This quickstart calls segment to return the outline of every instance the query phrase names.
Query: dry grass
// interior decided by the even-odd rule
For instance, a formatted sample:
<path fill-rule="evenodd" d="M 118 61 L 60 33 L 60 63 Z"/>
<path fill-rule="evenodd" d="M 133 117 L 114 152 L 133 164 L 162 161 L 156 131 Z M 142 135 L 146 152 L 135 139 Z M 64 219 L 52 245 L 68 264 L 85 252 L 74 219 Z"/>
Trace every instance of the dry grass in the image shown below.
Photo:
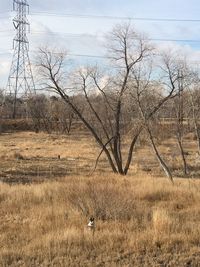
<path fill-rule="evenodd" d="M 37 134 L 30 132 L 21 132 L 17 133 L 0 135 L 0 158 L 1 162 L 0 169 L 0 179 L 8 183 L 27 183 L 40 182 L 51 179 L 58 179 L 67 175 L 76 175 L 81 172 L 86 174 L 90 173 L 95 163 L 95 160 L 99 152 L 98 147 L 97 149 L 94 142 L 90 137 L 82 135 L 74 135 L 70 137 L 44 134 L 43 133 Z"/>
<path fill-rule="evenodd" d="M 67 175 L 63 172 L 61 178 L 55 173 L 52 180 L 46 180 L 42 183 L 17 184 L 5 183 L 0 183 L 0 266 L 26 267 L 49 266 L 112 266 L 164 266 L 178 267 L 187 266 L 200 266 L 200 181 L 193 179 L 176 179 L 173 187 L 166 178 L 156 177 L 139 172 L 133 171 L 126 177 L 118 176 L 108 172 L 103 173 L 101 169 L 103 162 L 97 173 L 91 176 L 87 175 L 89 168 L 84 172 L 87 167 L 88 159 L 94 158 L 96 152 L 92 146 L 92 142 L 86 142 L 88 137 L 76 140 L 42 134 L 24 133 L 1 136 L 0 155 L 2 164 L 1 169 L 3 175 L 7 174 L 24 178 L 34 171 L 33 164 L 40 164 L 41 171 L 53 164 L 56 171 L 66 165 L 66 171 L 71 166 L 72 172 Z M 89 215 L 94 215 L 96 220 L 96 230 L 94 236 L 86 227 Z M 24 175 L 18 173 L 27 166 Z M 44 176 L 48 179 L 50 173 L 46 172 Z M 61 154 L 61 160 L 57 159 L 57 154 Z M 73 158 L 76 162 L 76 168 L 71 165 L 75 164 Z M 35 179 L 41 178 L 41 173 Z"/>
<path fill-rule="evenodd" d="M 17 185 L 11 186 L 4 184 L 0 184 L 0 201 L 1 205 L 0 222 L 0 258 L 1 266 L 185 266 L 190 261 L 192 266 L 199 266 L 200 258 L 200 183 L 196 181 L 189 185 L 187 181 L 181 180 L 173 186 L 162 178 L 153 179 L 149 177 L 125 178 L 114 176 L 97 175 L 92 177 L 68 177 L 61 182 L 50 182 L 34 185 Z M 94 237 L 86 228 L 88 217 L 92 213 L 96 219 L 96 229 Z"/>

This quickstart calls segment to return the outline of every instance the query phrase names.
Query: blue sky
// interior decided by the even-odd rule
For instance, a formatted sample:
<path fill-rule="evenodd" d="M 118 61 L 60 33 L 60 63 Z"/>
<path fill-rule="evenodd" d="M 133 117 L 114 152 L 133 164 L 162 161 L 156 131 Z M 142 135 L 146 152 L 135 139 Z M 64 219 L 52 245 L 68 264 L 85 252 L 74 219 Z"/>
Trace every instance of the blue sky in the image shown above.
<path fill-rule="evenodd" d="M 33 0 L 29 0 L 30 8 L 30 13 L 29 20 L 31 23 L 31 32 L 28 37 L 30 42 L 30 50 L 36 50 L 39 46 L 50 45 L 66 49 L 73 54 L 81 54 L 102 55 L 104 52 L 102 44 L 104 43 L 104 34 L 112 29 L 115 24 L 120 22 L 120 20 L 102 19 L 94 19 L 60 16 L 59 14 L 103 15 L 107 16 L 157 18 L 192 19 L 200 19 L 200 0 L 118 0 Z M 146 33 L 150 38 L 159 39 L 191 39 L 200 40 L 200 22 L 169 22 L 147 21 L 140 21 L 136 20 L 131 22 L 138 30 Z M 12 23 L 12 18 L 15 14 L 12 12 L 12 0 L 0 0 L 0 87 L 5 87 L 12 57 L 12 40 L 15 34 Z M 157 45 L 165 47 L 171 46 L 183 48 L 192 59 L 200 61 L 200 43 L 178 42 L 158 42 Z M 73 57 L 73 61 L 82 63 L 91 59 L 87 58 Z M 44 13 L 56 13 L 58 16 L 48 16 Z"/>

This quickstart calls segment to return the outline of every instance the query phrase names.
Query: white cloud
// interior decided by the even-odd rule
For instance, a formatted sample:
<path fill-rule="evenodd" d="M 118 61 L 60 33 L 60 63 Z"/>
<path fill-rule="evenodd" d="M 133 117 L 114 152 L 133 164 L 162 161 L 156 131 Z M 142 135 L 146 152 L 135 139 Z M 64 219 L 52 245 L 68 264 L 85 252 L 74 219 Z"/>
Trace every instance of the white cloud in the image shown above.
<path fill-rule="evenodd" d="M 177 52 L 177 54 L 181 57 L 185 57 L 186 60 L 190 63 L 199 62 L 200 64 L 200 50 L 196 50 L 191 47 L 192 46 L 186 45 L 181 45 L 175 42 L 167 42 L 165 43 L 161 43 L 156 45 L 156 47 L 159 51 L 164 52 Z"/>

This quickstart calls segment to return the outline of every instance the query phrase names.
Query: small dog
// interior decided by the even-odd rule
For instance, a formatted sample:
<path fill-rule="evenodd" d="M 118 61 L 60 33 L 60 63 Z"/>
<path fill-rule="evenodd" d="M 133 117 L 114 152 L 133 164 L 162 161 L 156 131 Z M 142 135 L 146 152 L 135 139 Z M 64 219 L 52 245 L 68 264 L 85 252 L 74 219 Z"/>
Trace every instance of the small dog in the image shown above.
<path fill-rule="evenodd" d="M 95 231 L 93 230 L 95 230 L 95 226 L 94 217 L 90 217 L 88 225 L 87 225 L 89 230 Z"/>

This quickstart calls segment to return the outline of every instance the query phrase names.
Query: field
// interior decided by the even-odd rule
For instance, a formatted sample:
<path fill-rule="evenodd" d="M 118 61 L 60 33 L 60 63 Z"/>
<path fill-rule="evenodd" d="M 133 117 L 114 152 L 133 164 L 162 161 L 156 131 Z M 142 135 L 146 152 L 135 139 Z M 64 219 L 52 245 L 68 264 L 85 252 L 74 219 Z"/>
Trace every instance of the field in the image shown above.
<path fill-rule="evenodd" d="M 176 177 L 174 186 L 164 177 L 153 155 L 148 147 L 137 149 L 130 172 L 126 177 L 112 174 L 103 157 L 96 172 L 92 172 L 99 150 L 94 141 L 84 132 L 75 135 L 67 136 L 48 135 L 44 133 L 18 132 L 0 135 L 0 180 L 0 266 L 26 267 L 49 266 L 106 266 L 110 267 L 119 266 L 156 266 L 178 266 L 200 266 L 200 181 L 196 169 L 197 165 L 194 156 L 190 156 L 191 150 L 195 150 L 195 142 L 189 138 L 187 142 L 188 159 L 195 178 L 188 179 Z M 173 140 L 168 140 L 160 147 L 167 157 L 169 149 L 177 150 Z M 94 234 L 86 228 L 88 219 L 92 214 L 96 220 L 96 229 Z M 174 155 L 173 167 L 177 169 L 177 176 L 180 176 L 180 159 Z"/>

